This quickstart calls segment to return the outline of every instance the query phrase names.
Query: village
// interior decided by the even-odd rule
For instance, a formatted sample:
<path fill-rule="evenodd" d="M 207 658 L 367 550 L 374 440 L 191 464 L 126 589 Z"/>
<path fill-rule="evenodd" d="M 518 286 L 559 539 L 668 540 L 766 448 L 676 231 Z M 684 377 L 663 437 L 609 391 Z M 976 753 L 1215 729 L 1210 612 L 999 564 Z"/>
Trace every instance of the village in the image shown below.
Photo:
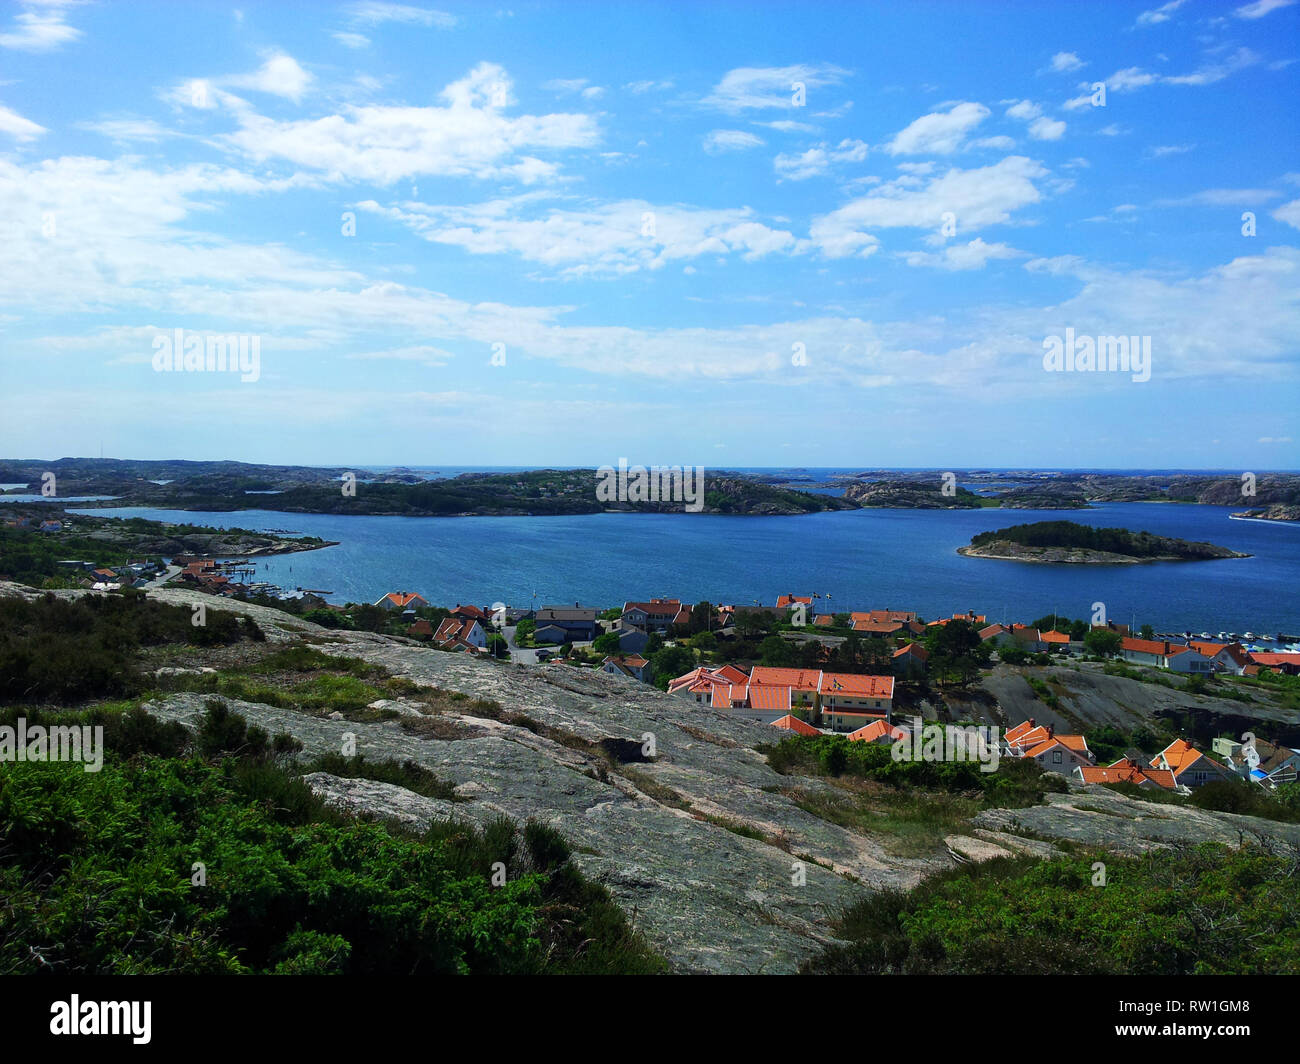
<path fill-rule="evenodd" d="M 664 688 L 671 696 L 802 736 L 841 735 L 851 741 L 889 746 L 919 738 L 920 718 L 896 711 L 896 687 L 968 679 L 990 663 L 1042 665 L 1074 659 L 1106 660 L 1183 676 L 1193 687 L 1220 676 L 1300 676 L 1300 652 L 1292 637 L 1278 633 L 1279 650 L 1263 650 L 1231 633 L 1163 635 L 1112 621 L 1100 625 L 1049 616 L 1032 623 L 1001 623 L 971 609 L 927 622 L 912 610 L 817 611 L 819 595 L 780 594 L 772 603 L 717 605 L 657 597 L 602 609 L 577 603 L 524 609 L 503 604 L 435 606 L 415 591 L 392 591 L 370 604 L 337 605 L 326 600 L 327 591 L 299 588 L 290 591 L 250 580 L 257 571 L 247 560 L 179 556 L 107 565 L 72 559 L 58 562 L 76 585 L 99 592 L 152 588 L 175 582 L 221 597 L 269 603 L 330 627 L 360 627 L 417 640 L 435 649 L 536 666 L 551 663 L 596 670 Z M 1032 759 L 1045 770 L 1085 783 L 1126 784 L 1184 794 L 1217 780 L 1246 779 L 1268 790 L 1297 779 L 1300 751 L 1258 739 L 1246 742 L 1220 735 L 1203 751 L 1180 737 L 1151 756 L 1133 748 L 1103 764 L 1082 734 L 1064 733 L 1032 717 L 1004 730 L 999 742 L 999 756 Z M 45 522 L 39 531 L 58 532 L 57 522 Z"/>
<path fill-rule="evenodd" d="M 986 615 L 970 611 L 926 622 L 915 611 L 887 609 L 814 614 L 817 596 L 781 594 L 772 605 L 691 605 L 676 598 L 651 598 L 604 610 L 580 605 L 518 609 L 507 605 L 435 607 L 415 591 L 393 591 L 371 604 L 391 617 L 393 630 L 440 650 L 530 664 L 555 663 L 592 669 L 661 687 L 675 697 L 803 736 L 844 735 L 849 741 L 887 745 L 919 739 L 920 718 L 895 714 L 895 687 L 933 679 L 937 656 L 957 657 L 938 633 L 952 627 L 950 646 L 968 646 L 971 661 L 1037 664 L 1093 656 L 1193 677 L 1300 675 L 1300 650 L 1253 650 L 1236 640 L 1154 638 L 1148 628 L 1136 636 L 1121 622 L 1087 625 L 1060 617 L 1058 625 L 989 623 Z M 1031 718 L 1005 730 L 999 745 L 999 756 L 1034 760 L 1042 769 L 1085 783 L 1128 784 L 1186 795 L 1213 781 L 1247 779 L 1268 790 L 1298 780 L 1300 750 L 1258 739 L 1247 742 L 1216 736 L 1207 753 L 1180 737 L 1150 757 L 1135 749 L 1102 764 L 1084 735 L 1065 733 Z M 771 656 L 777 639 L 809 666 L 709 660 L 728 657 L 727 646 L 764 633 L 763 656 Z M 882 667 L 877 672 L 839 671 L 819 666 L 847 642 L 870 646 L 865 661 Z M 189 562 L 181 576 L 219 594 L 236 594 L 210 561 Z M 299 591 L 297 606 L 342 613 L 345 609 Z M 680 672 L 662 666 L 690 664 Z"/>

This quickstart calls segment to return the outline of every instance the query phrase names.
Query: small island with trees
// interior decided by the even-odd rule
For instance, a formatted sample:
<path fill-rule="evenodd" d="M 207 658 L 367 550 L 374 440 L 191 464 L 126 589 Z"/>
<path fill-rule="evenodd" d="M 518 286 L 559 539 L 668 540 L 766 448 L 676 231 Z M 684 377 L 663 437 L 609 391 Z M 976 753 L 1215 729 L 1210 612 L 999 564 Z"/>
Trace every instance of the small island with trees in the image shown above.
<path fill-rule="evenodd" d="M 1068 521 L 1046 521 L 1008 527 L 975 535 L 968 546 L 958 548 L 958 553 L 968 557 L 1055 564 L 1130 564 L 1159 561 L 1187 561 L 1250 557 L 1228 548 L 1204 542 L 1193 542 L 1118 528 L 1095 528 Z"/>

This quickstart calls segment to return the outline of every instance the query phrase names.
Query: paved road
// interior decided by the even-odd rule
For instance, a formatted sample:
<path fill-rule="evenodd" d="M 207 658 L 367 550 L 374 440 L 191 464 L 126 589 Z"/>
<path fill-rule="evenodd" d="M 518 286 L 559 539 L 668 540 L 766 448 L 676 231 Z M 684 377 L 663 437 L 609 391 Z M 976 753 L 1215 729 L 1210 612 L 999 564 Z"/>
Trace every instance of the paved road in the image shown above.
<path fill-rule="evenodd" d="M 503 633 L 510 647 L 510 660 L 516 663 L 537 665 L 536 648 L 516 647 L 515 640 L 516 626 L 507 626 L 503 628 Z"/>
<path fill-rule="evenodd" d="M 170 565 L 163 575 L 146 584 L 144 590 L 154 589 L 162 587 L 182 571 L 182 567 L 177 565 Z"/>

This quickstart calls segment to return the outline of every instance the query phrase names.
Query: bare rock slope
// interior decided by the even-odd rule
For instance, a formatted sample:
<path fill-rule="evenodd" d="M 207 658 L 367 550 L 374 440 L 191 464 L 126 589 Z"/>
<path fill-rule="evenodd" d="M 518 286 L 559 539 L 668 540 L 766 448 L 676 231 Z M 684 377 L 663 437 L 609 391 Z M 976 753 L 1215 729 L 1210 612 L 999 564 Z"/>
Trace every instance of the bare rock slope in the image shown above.
<path fill-rule="evenodd" d="M 224 601 L 219 608 L 252 615 L 273 643 L 308 640 L 327 653 L 361 657 L 417 684 L 467 696 L 442 700 L 435 711 L 418 701 L 385 703 L 389 719 L 361 722 L 230 699 L 231 708 L 272 732 L 289 731 L 304 744 L 304 755 L 342 750 L 348 732 L 367 759 L 413 760 L 456 785 L 457 802 L 427 798 L 390 784 L 315 773 L 306 778 L 316 791 L 338 806 L 416 826 L 451 817 L 482 823 L 502 814 L 518 821 L 531 817 L 552 824 L 572 842 L 581 869 L 605 884 L 635 924 L 679 972 L 789 972 L 834 939 L 831 921 L 843 907 L 871 890 L 912 887 L 927 875 L 958 863 L 1018 852 L 1049 857 L 1063 844 L 1094 845 L 1126 853 L 1212 838 L 1234 844 L 1258 836 L 1300 846 L 1300 827 L 1134 801 L 1102 790 L 1081 789 L 1032 809 L 987 811 L 943 845 L 919 853 L 901 851 L 883 828 L 849 830 L 807 811 L 808 798 L 835 788 L 828 780 L 779 776 L 756 748 L 781 737 L 768 726 L 737 719 L 622 678 L 560 666 L 521 666 L 480 661 L 392 638 L 322 629 L 275 610 Z M 153 714 L 192 725 L 203 711 L 204 695 L 179 692 L 146 704 Z M 187 605 L 212 599 L 186 589 L 151 592 L 158 600 Z M 0 583 L 1 596 L 31 591 Z M 487 712 L 480 698 L 500 705 Z"/>

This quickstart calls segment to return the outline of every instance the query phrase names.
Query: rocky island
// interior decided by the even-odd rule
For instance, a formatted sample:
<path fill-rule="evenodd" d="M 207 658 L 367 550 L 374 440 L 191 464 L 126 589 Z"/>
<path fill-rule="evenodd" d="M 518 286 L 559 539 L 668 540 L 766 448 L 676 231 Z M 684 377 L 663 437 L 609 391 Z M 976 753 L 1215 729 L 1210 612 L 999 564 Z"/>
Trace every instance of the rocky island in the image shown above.
<path fill-rule="evenodd" d="M 1118 528 L 1093 528 L 1068 521 L 1049 521 L 1015 526 L 977 534 L 968 546 L 958 548 L 958 553 L 970 557 L 1054 564 L 1130 564 L 1159 561 L 1187 561 L 1250 557 L 1231 549 L 1204 542 L 1193 542 Z"/>
<path fill-rule="evenodd" d="M 1236 519 L 1245 519 L 1279 521 L 1300 521 L 1300 505 L 1275 504 L 1264 508 L 1252 509 L 1233 513 L 1229 516 Z"/>

